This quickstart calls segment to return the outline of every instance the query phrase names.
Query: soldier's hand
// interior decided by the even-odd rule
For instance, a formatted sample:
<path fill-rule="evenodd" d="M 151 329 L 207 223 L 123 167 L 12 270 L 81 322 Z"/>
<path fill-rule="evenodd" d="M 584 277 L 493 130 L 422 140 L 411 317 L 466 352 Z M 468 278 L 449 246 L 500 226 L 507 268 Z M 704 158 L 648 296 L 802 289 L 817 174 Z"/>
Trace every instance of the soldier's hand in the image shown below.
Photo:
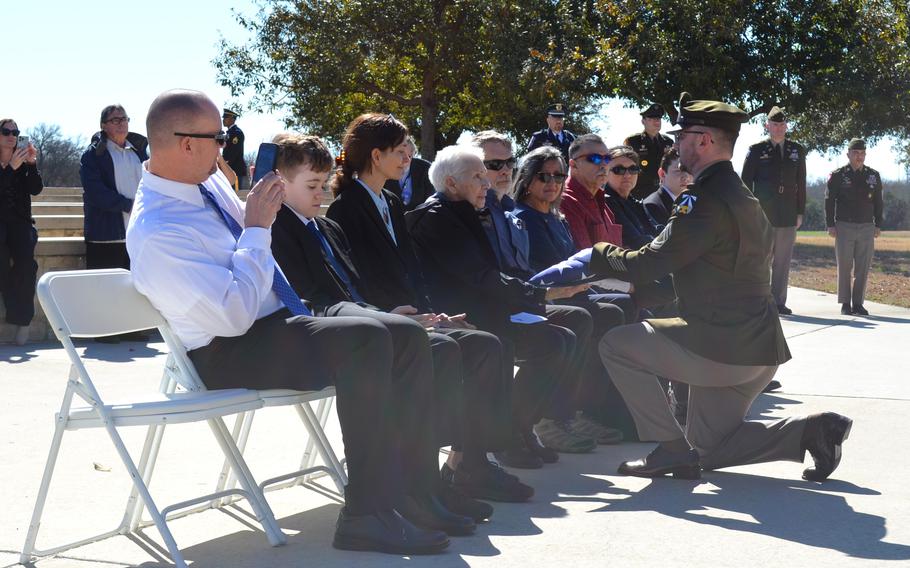
<path fill-rule="evenodd" d="M 588 290 L 590 288 L 590 284 L 581 284 L 581 285 L 561 287 L 553 287 L 547 288 L 545 299 L 549 301 L 571 297 L 578 293 Z"/>
<path fill-rule="evenodd" d="M 836 237 L 836 228 L 834 227 L 829 227 L 827 230 L 829 236 L 834 237 Z"/>
<path fill-rule="evenodd" d="M 874 238 L 876 238 L 880 237 L 881 233 L 881 229 L 877 227 L 876 227 L 874 231 Z"/>
<path fill-rule="evenodd" d="M 285 193 L 284 180 L 275 172 L 269 172 L 252 188 L 247 198 L 245 210 L 244 227 L 255 227 L 270 228 L 282 204 Z"/>

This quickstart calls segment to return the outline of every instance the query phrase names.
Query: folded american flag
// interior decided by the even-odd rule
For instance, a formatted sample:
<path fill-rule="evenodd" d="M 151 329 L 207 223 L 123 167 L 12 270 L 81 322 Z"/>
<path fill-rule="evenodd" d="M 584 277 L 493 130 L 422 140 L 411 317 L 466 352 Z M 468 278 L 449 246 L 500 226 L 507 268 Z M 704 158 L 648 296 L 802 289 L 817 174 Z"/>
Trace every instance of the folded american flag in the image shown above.
<path fill-rule="evenodd" d="M 627 292 L 630 288 L 628 283 L 620 280 L 610 278 L 604 279 L 588 271 L 592 253 L 592 248 L 586 248 L 578 252 L 567 259 L 540 272 L 531 277 L 530 283 L 541 286 L 569 286 L 587 283 L 596 284 L 605 289 Z"/>

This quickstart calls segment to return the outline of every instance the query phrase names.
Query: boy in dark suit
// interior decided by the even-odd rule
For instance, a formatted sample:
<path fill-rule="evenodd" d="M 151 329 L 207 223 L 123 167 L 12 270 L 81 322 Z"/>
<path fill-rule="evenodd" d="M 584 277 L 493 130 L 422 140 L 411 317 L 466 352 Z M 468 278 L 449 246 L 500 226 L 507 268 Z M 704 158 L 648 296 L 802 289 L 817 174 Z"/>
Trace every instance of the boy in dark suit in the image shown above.
<path fill-rule="evenodd" d="M 436 391 L 436 440 L 441 445 L 454 444 L 460 451 L 450 453 L 450 468 L 475 470 L 469 493 L 475 496 L 504 501 L 522 501 L 530 498 L 534 491 L 510 476 L 509 483 L 490 484 L 491 477 L 475 473 L 489 468 L 486 456 L 487 444 L 496 445 L 497 431 L 508 432 L 510 384 L 498 339 L 491 334 L 470 329 L 443 329 L 447 319 L 444 314 L 420 313 L 412 305 L 399 305 L 385 312 L 366 302 L 360 291 L 360 275 L 352 260 L 350 246 L 344 233 L 337 223 L 320 215 L 322 190 L 331 167 L 331 157 L 318 137 L 283 134 L 273 140 L 279 144 L 277 166 L 287 178 L 286 200 L 273 225 L 272 251 L 292 286 L 313 303 L 315 313 L 326 316 L 357 314 L 378 320 L 391 330 L 394 344 L 397 329 L 427 328 L 433 357 Z M 489 505 L 468 498 L 448 485 L 435 487 L 435 495 L 447 510 L 481 521 L 493 513 Z M 446 529 L 442 525 L 416 515 L 413 521 L 420 525 Z"/>

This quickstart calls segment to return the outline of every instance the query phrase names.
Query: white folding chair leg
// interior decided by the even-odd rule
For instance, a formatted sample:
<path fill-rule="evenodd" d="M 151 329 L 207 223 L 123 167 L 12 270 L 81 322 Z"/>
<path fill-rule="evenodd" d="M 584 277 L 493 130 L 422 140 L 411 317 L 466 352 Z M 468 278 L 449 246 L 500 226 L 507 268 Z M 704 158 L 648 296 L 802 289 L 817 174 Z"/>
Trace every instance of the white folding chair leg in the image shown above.
<path fill-rule="evenodd" d="M 304 452 L 301 459 L 300 470 L 304 470 L 312 468 L 315 464 L 316 459 L 315 444 L 315 440 L 313 436 L 308 436 Z M 323 409 L 332 398 L 324 398 L 319 400 L 316 413 L 321 425 L 324 429 L 325 423 L 322 419 Z M 311 480 L 315 477 L 315 473 L 298 478 L 297 484 L 302 484 Z"/>
<path fill-rule="evenodd" d="M 340 494 L 344 494 L 344 488 L 347 483 L 347 476 L 342 466 L 334 452 L 311 406 L 307 403 L 302 403 L 295 406 L 310 436 L 314 438 L 316 447 L 323 461 L 328 465 L 330 470 L 334 472 L 333 479 Z"/>
<path fill-rule="evenodd" d="M 138 467 L 142 475 L 142 479 L 147 486 L 151 485 L 151 480 L 166 425 L 153 425 L 148 428 Z M 129 496 L 122 525 L 126 533 L 138 530 L 145 504 L 138 497 L 138 492 L 134 486 Z"/>
<path fill-rule="evenodd" d="M 231 435 L 241 455 L 243 455 L 247 444 L 255 411 L 255 410 L 240 413 L 235 420 Z M 216 487 L 216 491 L 220 491 L 233 488 L 236 483 L 236 476 L 232 467 L 229 461 L 225 459 Z M 224 498 L 218 503 L 212 504 L 215 506 L 225 506 L 231 503 L 235 499 L 229 496 Z"/>

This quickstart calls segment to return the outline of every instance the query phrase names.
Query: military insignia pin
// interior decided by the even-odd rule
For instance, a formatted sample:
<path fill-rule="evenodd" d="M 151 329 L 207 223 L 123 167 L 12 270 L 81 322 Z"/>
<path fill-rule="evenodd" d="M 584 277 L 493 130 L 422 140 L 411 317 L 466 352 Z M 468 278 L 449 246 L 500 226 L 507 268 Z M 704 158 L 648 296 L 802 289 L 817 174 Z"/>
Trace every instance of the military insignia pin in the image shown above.
<path fill-rule="evenodd" d="M 675 208 L 674 214 L 679 215 L 685 215 L 691 213 L 694 209 L 695 203 L 698 197 L 690 194 L 684 194 L 680 196 Z"/>
<path fill-rule="evenodd" d="M 874 175 L 869 175 L 867 178 L 867 184 L 871 185 L 869 186 L 874 186 L 876 181 L 876 179 Z"/>
<path fill-rule="evenodd" d="M 647 167 L 649 163 L 649 161 L 647 160 L 642 160 L 641 162 L 641 166 L 643 167 Z"/>
<path fill-rule="evenodd" d="M 232 144 L 238 144 L 240 138 L 235 136 L 232 140 Z"/>

